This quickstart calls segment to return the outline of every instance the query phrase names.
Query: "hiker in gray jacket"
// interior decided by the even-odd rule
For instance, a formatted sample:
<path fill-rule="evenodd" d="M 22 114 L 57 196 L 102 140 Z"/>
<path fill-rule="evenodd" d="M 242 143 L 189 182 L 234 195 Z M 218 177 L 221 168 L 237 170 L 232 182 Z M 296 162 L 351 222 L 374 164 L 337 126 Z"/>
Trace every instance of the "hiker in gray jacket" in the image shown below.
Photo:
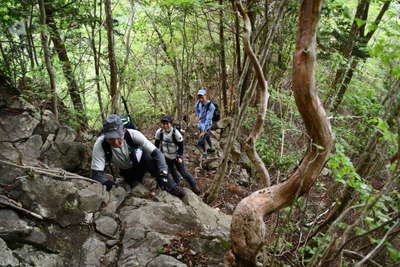
<path fill-rule="evenodd" d="M 179 173 L 188 182 L 191 187 L 193 192 L 199 195 L 201 192 L 194 178 L 185 168 L 183 158 L 184 142 L 182 134 L 172 125 L 173 119 L 169 116 L 163 116 L 161 119 L 161 125 L 162 127 L 157 130 L 155 136 L 155 143 L 156 147 L 160 149 L 165 156 L 169 171 L 172 176 L 177 184 L 180 184 L 180 180 Z"/>
<path fill-rule="evenodd" d="M 100 182 L 105 185 L 107 192 L 111 190 L 115 183 L 105 177 L 104 171 L 107 163 L 112 163 L 120 169 L 120 174 L 131 187 L 138 183 L 142 183 L 144 174 L 148 172 L 156 178 L 158 186 L 162 189 L 178 197 L 183 197 L 184 193 L 168 175 L 168 169 L 166 164 L 164 155 L 139 131 L 132 129 L 125 129 L 119 115 L 111 114 L 104 120 L 102 135 L 98 137 L 93 148 L 91 168 L 92 172 L 92 178 Z"/>

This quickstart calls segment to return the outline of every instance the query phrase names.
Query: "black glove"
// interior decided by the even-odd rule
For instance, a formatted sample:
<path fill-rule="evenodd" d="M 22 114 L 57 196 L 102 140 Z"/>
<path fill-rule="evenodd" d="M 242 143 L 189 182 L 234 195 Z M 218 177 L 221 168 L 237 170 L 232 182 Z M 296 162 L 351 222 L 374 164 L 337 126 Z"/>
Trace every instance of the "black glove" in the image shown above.
<path fill-rule="evenodd" d="M 106 185 L 106 191 L 110 191 L 112 188 L 112 187 L 116 185 L 115 183 L 109 180 L 105 181 L 103 184 L 105 187 Z"/>

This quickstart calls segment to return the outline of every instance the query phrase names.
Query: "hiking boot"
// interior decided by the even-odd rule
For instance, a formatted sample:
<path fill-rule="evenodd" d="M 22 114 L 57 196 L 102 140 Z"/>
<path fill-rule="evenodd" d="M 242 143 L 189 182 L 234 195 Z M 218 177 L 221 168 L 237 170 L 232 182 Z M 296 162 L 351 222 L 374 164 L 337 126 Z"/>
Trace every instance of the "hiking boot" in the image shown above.
<path fill-rule="evenodd" d="M 208 156 L 207 153 L 203 153 L 202 157 L 203 159 L 207 159 Z"/>
<path fill-rule="evenodd" d="M 196 195 L 200 195 L 201 194 L 201 190 L 196 183 L 193 187 L 192 185 L 192 190 Z"/>
<path fill-rule="evenodd" d="M 179 198 L 183 198 L 185 195 L 184 191 L 179 187 L 177 185 L 174 189 L 170 190 L 170 192 L 169 193 Z"/>

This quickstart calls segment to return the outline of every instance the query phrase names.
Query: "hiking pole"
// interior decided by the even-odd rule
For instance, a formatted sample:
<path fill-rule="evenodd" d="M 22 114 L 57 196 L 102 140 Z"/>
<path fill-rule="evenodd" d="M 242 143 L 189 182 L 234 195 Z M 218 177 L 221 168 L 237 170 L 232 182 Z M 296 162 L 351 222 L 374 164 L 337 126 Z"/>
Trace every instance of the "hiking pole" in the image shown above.
<path fill-rule="evenodd" d="M 133 120 L 130 114 L 127 103 L 124 97 L 122 95 L 121 98 L 123 102 L 126 113 L 129 118 L 130 122 L 131 122 L 133 129 L 137 129 L 136 125 Z"/>

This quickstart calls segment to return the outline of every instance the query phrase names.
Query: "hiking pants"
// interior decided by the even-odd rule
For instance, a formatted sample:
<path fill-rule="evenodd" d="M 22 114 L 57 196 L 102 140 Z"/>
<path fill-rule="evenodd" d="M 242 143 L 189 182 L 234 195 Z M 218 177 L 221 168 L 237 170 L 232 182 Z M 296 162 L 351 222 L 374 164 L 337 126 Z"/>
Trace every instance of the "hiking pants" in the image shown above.
<path fill-rule="evenodd" d="M 186 169 L 183 162 L 179 162 L 175 159 L 170 159 L 166 158 L 166 162 L 168 166 L 169 171 L 171 174 L 176 184 L 178 184 L 180 183 L 180 179 L 179 174 L 188 182 L 191 187 L 193 187 L 197 184 L 196 183 L 193 177 Z"/>
<path fill-rule="evenodd" d="M 197 143 L 198 145 L 203 151 L 205 153 L 207 152 L 206 147 L 206 141 L 211 149 L 212 145 L 211 139 L 210 135 L 210 132 L 208 131 L 201 137 L 200 137 Z"/>
<path fill-rule="evenodd" d="M 170 178 L 170 176 L 167 176 L 167 181 L 163 181 L 163 177 L 161 177 L 158 169 L 156 165 L 155 160 L 146 152 L 144 150 L 141 159 L 138 165 L 129 169 L 120 170 L 120 174 L 129 185 L 133 186 L 138 183 L 143 183 L 143 178 L 146 172 L 149 172 L 152 176 L 156 178 L 157 183 L 160 188 L 168 192 L 176 188 L 176 184 L 173 179 Z"/>

